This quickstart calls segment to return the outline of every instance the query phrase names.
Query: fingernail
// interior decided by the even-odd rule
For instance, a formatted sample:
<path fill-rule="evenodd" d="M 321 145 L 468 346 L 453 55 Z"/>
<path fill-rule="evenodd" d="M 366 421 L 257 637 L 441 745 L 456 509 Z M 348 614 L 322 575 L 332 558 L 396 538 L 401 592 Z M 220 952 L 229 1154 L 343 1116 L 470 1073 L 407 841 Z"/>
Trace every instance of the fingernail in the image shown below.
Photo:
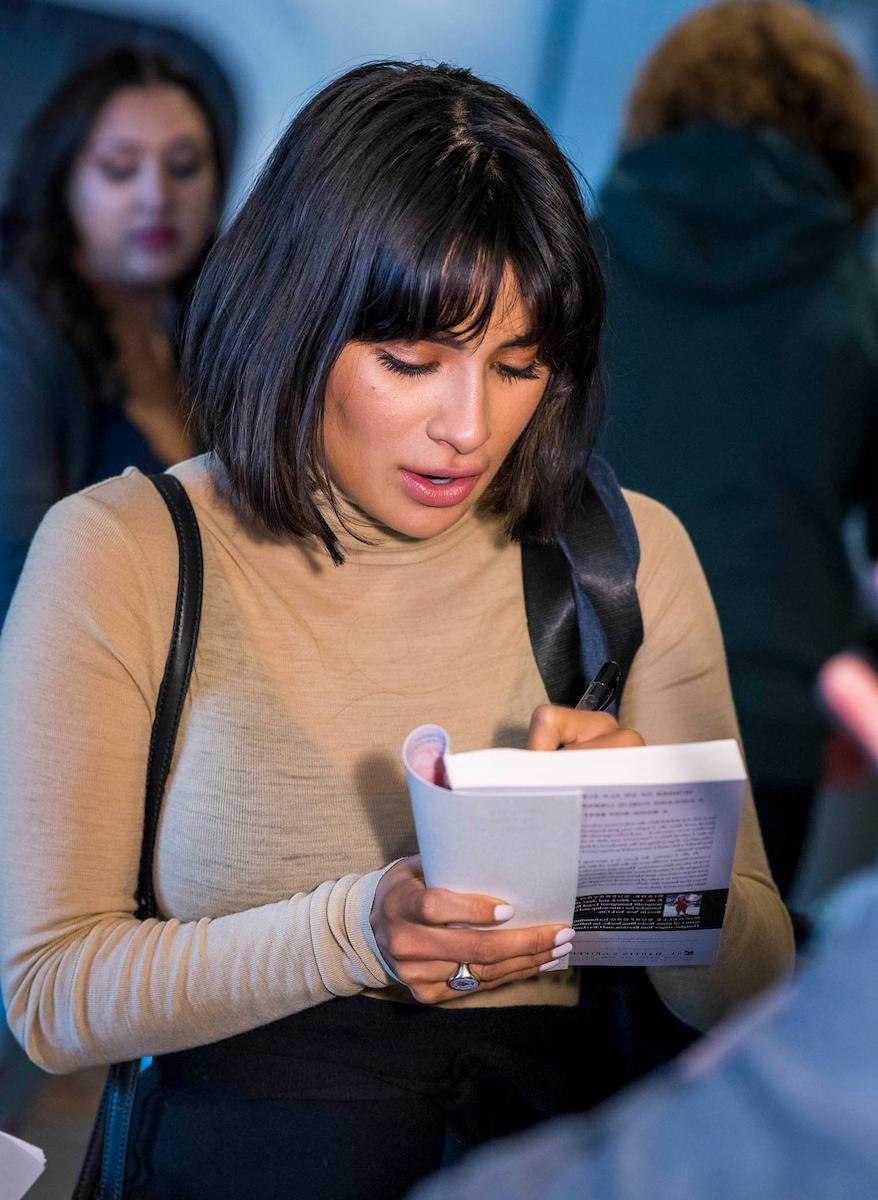
<path fill-rule="evenodd" d="M 539 972 L 544 972 L 551 969 L 555 968 L 557 964 L 553 962 L 548 962 L 543 964 L 538 968 Z"/>
<path fill-rule="evenodd" d="M 556 960 L 561 958 L 570 953 L 573 948 L 572 943 L 568 942 L 554 949 L 551 953 L 551 957 Z"/>
<path fill-rule="evenodd" d="M 555 935 L 554 942 L 555 947 L 571 941 L 575 935 L 575 931 L 571 928 L 567 927 L 567 928 L 562 929 Z"/>
<path fill-rule="evenodd" d="M 494 912 L 494 920 L 499 922 L 509 920 L 514 914 L 514 908 L 507 904 L 496 905 Z"/>

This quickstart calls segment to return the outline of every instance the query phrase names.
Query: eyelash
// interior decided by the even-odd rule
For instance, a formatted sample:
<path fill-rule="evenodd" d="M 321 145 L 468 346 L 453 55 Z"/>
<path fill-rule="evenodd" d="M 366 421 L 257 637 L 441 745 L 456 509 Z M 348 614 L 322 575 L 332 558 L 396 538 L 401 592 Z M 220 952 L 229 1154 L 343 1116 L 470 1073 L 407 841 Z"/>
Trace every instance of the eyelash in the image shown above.
<path fill-rule="evenodd" d="M 385 351 L 379 351 L 378 356 L 379 361 L 390 371 L 408 378 L 419 378 L 436 371 L 436 364 L 428 364 L 418 365 L 406 363 L 396 358 Z M 536 380 L 539 376 L 536 363 L 534 363 L 525 368 L 514 368 L 502 363 L 497 363 L 495 368 L 502 379 L 507 382 L 522 380 Z"/>
<path fill-rule="evenodd" d="M 203 164 L 199 159 L 195 161 L 171 165 L 168 169 L 170 174 L 175 178 L 182 179 L 187 179 L 197 174 L 201 169 Z"/>
<path fill-rule="evenodd" d="M 138 168 L 134 166 L 119 167 L 104 163 L 100 168 L 104 175 L 110 182 L 119 183 L 127 182 L 133 179 L 137 173 Z M 187 179 L 196 175 L 200 170 L 202 165 L 200 161 L 170 165 L 167 169 L 172 178 L 179 179 Z"/>
<path fill-rule="evenodd" d="M 384 351 L 380 351 L 377 356 L 380 362 L 390 371 L 406 377 L 417 378 L 433 372 L 437 368 L 432 364 L 416 365 L 403 362 Z"/>
<path fill-rule="evenodd" d="M 132 167 L 116 167 L 109 164 L 102 164 L 100 169 L 106 179 L 111 182 L 118 183 L 128 182 L 136 173 L 136 169 Z"/>

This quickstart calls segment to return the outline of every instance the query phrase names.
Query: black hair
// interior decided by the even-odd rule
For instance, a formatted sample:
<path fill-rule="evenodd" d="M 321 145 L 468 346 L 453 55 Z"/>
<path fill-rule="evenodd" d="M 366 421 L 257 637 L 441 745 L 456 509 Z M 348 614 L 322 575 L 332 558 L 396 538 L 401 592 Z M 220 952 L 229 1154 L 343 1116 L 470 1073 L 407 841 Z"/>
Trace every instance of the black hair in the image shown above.
<path fill-rule="evenodd" d="M 73 263 L 78 242 L 68 207 L 67 191 L 72 164 L 89 136 L 100 110 L 115 93 L 124 87 L 168 84 L 183 89 L 203 113 L 211 135 L 217 182 L 217 216 L 221 210 L 228 174 L 228 146 L 218 117 L 199 81 L 159 50 L 120 46 L 110 49 L 71 72 L 36 114 L 21 136 L 12 165 L 6 202 L 0 215 L 0 264 L 23 285 L 72 349 L 87 382 L 90 398 L 99 403 L 119 403 L 125 398 L 125 385 L 117 366 L 117 353 L 103 310 Z M 208 247 L 174 285 L 174 296 L 181 303 L 188 297 Z"/>
<path fill-rule="evenodd" d="M 353 69 L 322 89 L 291 122 L 234 222 L 214 246 L 195 290 L 182 343 L 183 378 L 197 432 L 223 465 L 227 493 L 237 510 L 273 535 L 319 536 L 337 562 L 342 556 L 317 503 L 320 491 L 333 498 L 322 443 L 323 403 L 329 372 L 349 341 L 416 340 L 457 329 L 477 338 L 489 322 L 505 270 L 511 271 L 531 320 L 533 338 L 550 377 L 540 406 L 483 497 L 483 504 L 503 517 L 511 537 L 548 540 L 556 534 L 568 506 L 576 503 L 598 426 L 601 405 L 596 384 L 605 294 L 575 174 L 545 126 L 525 104 L 501 88 L 456 67 L 380 61 Z"/>

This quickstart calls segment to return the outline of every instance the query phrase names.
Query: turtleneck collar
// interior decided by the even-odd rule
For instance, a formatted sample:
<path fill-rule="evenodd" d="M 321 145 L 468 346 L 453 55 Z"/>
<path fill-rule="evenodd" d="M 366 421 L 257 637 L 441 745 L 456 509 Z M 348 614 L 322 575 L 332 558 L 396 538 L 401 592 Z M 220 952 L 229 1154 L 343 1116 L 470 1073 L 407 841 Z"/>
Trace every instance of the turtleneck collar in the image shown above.
<path fill-rule="evenodd" d="M 425 561 L 450 551 L 472 536 L 484 522 L 497 519 L 480 515 L 475 508 L 470 508 L 451 526 L 435 536 L 426 538 L 414 538 L 394 530 L 373 518 L 337 489 L 335 493 L 337 513 L 326 498 L 318 499 L 318 505 L 331 530 L 337 536 L 339 548 L 347 561 L 363 566 Z"/>
<path fill-rule="evenodd" d="M 470 509 L 453 525 L 433 537 L 420 539 L 404 535 L 374 519 L 336 488 L 334 493 L 338 513 L 322 494 L 317 500 L 318 507 L 335 536 L 346 563 L 356 563 L 363 566 L 426 561 L 452 550 L 473 537 L 492 538 L 499 545 L 508 540 L 500 522 L 495 516 L 481 512 L 478 506 Z M 215 492 L 234 516 L 234 509 L 229 499 L 225 470 L 215 454 L 209 453 L 190 461 L 197 473 L 205 472 L 211 480 Z M 318 538 L 312 538 L 308 547 L 320 556 L 330 557 Z M 284 539 L 270 539 L 281 544 Z"/>

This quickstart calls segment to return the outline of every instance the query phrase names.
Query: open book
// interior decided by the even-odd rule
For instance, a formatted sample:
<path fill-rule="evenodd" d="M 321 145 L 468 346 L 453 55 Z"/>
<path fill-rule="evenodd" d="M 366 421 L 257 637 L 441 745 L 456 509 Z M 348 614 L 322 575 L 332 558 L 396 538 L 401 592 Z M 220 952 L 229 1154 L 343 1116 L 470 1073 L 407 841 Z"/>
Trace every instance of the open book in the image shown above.
<path fill-rule="evenodd" d="M 402 748 L 426 885 L 495 897 L 516 907 L 509 927 L 548 923 L 570 924 L 576 932 L 571 955 L 557 965 L 704 965 L 715 961 L 725 911 L 746 774 L 739 746 L 732 740 L 632 748 L 551 752 L 500 749 L 451 754 L 446 731 L 430 724 L 412 731 Z"/>

